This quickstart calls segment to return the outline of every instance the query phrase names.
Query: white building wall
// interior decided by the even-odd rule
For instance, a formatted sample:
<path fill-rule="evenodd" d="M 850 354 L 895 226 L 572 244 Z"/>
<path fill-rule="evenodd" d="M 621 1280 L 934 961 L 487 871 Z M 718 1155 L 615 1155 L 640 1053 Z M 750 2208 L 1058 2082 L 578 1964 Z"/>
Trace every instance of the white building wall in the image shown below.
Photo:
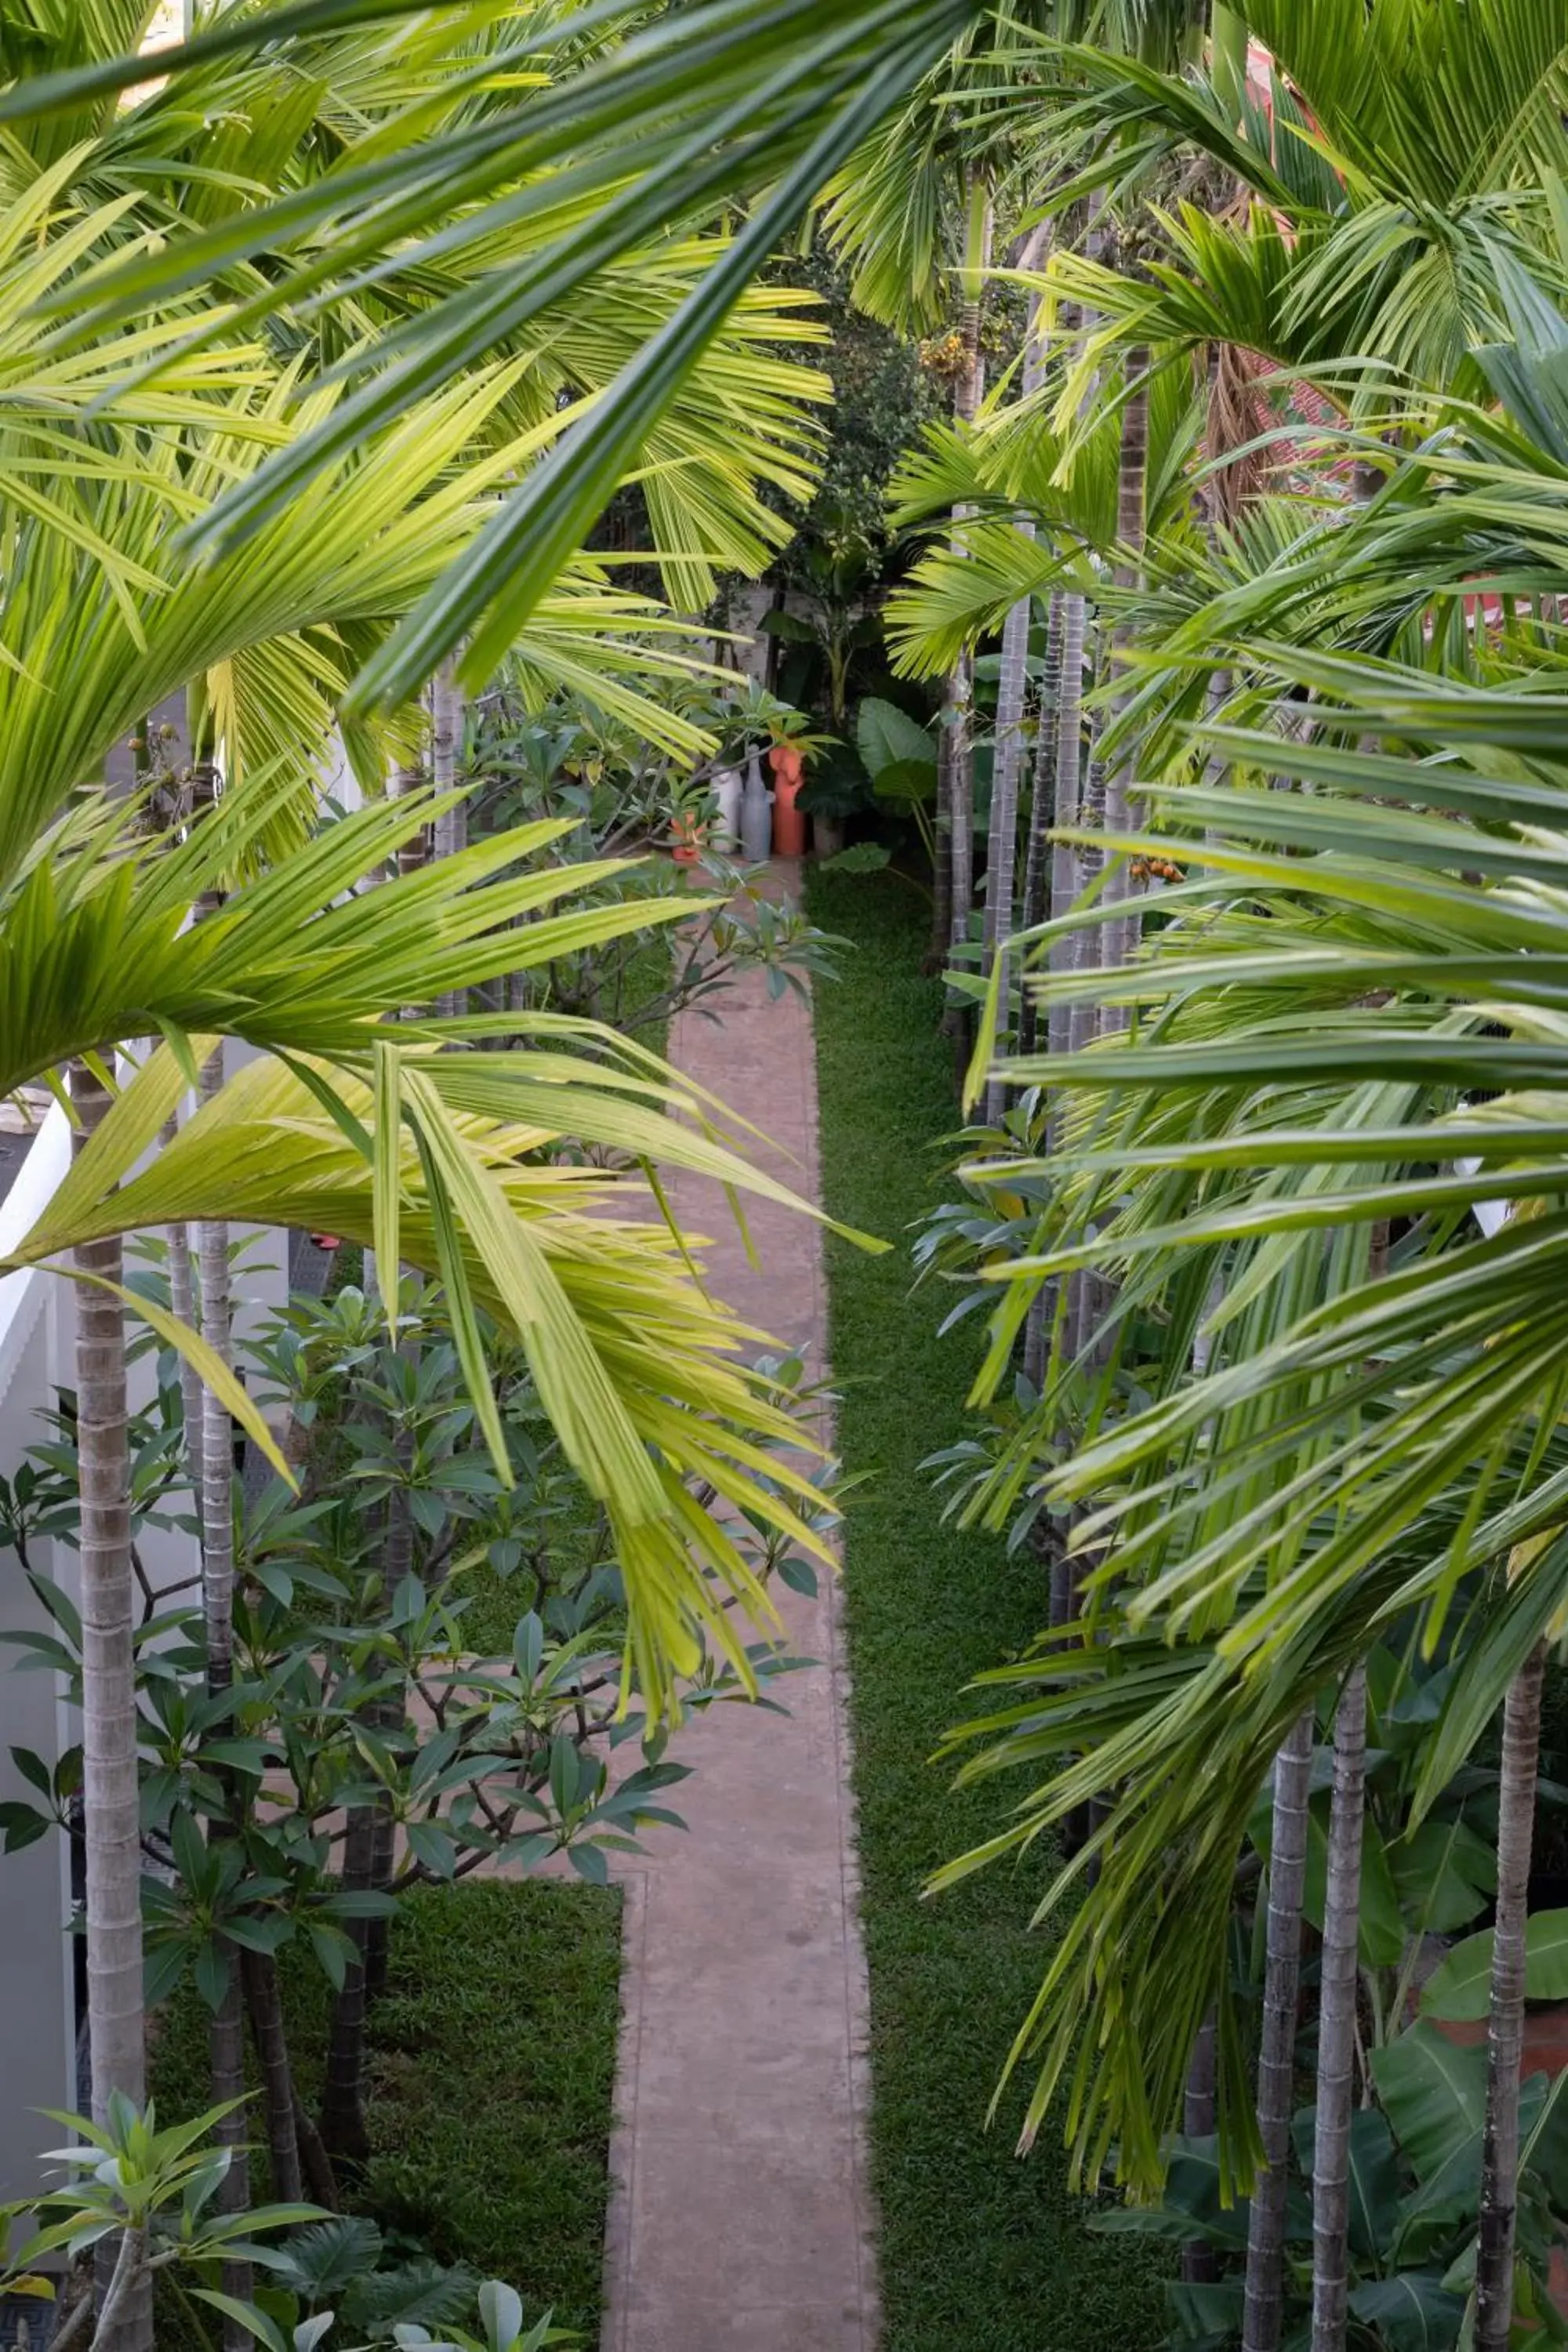
<path fill-rule="evenodd" d="M 40 2152 L 59 2144 L 59 2128 L 39 2110 L 76 2106 L 68 1850 L 63 1838 L 54 1836 L 0 1858 L 0 2201 L 26 2196 L 37 2185 Z M 10 1476 L 40 1433 L 37 1408 L 51 1402 L 71 1328 L 66 1284 L 41 1271 L 28 1270 L 0 1278 L 0 1467 Z M 19 1746 L 53 1759 L 68 1739 L 57 1676 L 17 1666 L 18 1652 L 0 1652 L 0 1798 L 30 1801 L 36 1796 L 17 1772 L 9 1750 Z M 55 1108 L 47 1118 L 0 1212 L 0 1252 L 9 1248 L 34 1222 L 68 1165 L 69 1139 L 64 1114 Z M 14 1552 L 0 1553 L 0 1625 L 8 1630 L 50 1630 Z M 50 1576 L 74 1578 L 74 1562 L 63 1548 L 45 1544 L 38 1566 Z"/>
<path fill-rule="evenodd" d="M 0 1856 L 0 2202 L 26 2196 L 39 2184 L 38 2156 L 60 2141 L 60 2128 L 39 2111 L 79 2108 L 68 1850 L 63 1836 L 52 1835 L 16 1853 Z M 9 1478 L 46 1432 L 38 1417 L 61 1387 L 74 1386 L 75 1287 L 69 1279 L 41 1268 L 0 1277 L 0 1470 Z M 52 1760 L 80 1734 L 54 1675 L 18 1665 L 20 1653 L 0 1645 L 0 1799 L 35 1798 L 11 1760 L 12 1747 L 30 1748 Z M 0 1255 L 9 1252 L 36 1222 L 69 1165 L 70 1139 L 66 1116 L 57 1106 L 46 1117 L 0 1212 Z M 240 1258 L 236 1283 L 236 1322 L 242 1332 L 287 1297 L 287 1234 L 244 1226 L 235 1235 L 256 1243 Z M 147 1528 L 138 1549 L 155 1591 L 182 1584 L 200 1569 L 195 1537 L 176 1530 Z M 14 1551 L 0 1551 L 0 1629 L 50 1630 Z M 76 1598 L 79 1582 L 75 1549 L 55 1542 L 42 1546 L 36 1564 Z M 151 1350 L 130 1373 L 132 1410 L 150 1400 L 156 1370 Z M 175 1597 L 195 1605 L 200 1594 L 189 1589 Z"/>

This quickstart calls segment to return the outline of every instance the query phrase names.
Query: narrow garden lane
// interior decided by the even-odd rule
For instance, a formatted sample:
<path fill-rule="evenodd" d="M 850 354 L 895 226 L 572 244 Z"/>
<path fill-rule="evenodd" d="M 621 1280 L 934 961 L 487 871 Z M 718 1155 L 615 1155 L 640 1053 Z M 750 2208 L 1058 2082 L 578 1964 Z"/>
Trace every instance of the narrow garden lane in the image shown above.
<path fill-rule="evenodd" d="M 958 1790 L 931 1759 L 945 1730 L 977 1706 L 965 1684 L 1028 1643 L 1044 1620 L 1047 1592 L 1037 1563 L 945 1519 L 930 1458 L 973 1433 L 964 1404 L 980 1340 L 973 1321 L 940 1336 L 953 1297 L 931 1282 L 914 1286 L 908 1250 L 873 1257 L 830 1238 L 826 1255 L 840 1450 L 854 1476 L 844 1528 L 845 1629 L 870 2000 L 870 2179 L 879 2221 L 886 2352 L 1148 2352 L 1164 2341 L 1159 2247 L 1090 2231 L 1085 2202 L 1069 2190 L 1057 2128 L 1047 2129 L 1026 2163 L 1014 2153 L 1024 2098 L 1016 2084 L 989 2130 L 986 2114 L 1010 2044 L 1039 1984 L 1048 1948 L 1026 1924 L 1054 1864 L 1048 1853 L 975 1876 L 934 1902 L 921 1899 L 929 1873 L 997 1830 L 1018 1790 L 998 1782 Z M 812 872 L 806 897 L 811 919 L 847 942 L 840 982 L 819 989 L 816 1021 L 823 1200 L 836 1216 L 907 1244 L 912 1226 L 947 1196 L 956 1124 L 951 1047 L 941 1033 L 942 983 L 923 975 L 930 904 L 906 879 Z"/>
<path fill-rule="evenodd" d="M 853 1863 L 836 1593 L 815 1600 L 782 1594 L 792 1645 L 816 1663 L 788 1678 L 787 1715 L 722 1706 L 683 1735 L 679 1753 L 697 1771 L 676 1797 L 691 1833 L 662 1841 L 648 1866 L 627 1873 L 624 2001 L 606 2276 L 605 2352 L 869 2352 L 878 2340 L 877 2294 L 865 2184 L 861 2074 L 866 2004 Z M 792 993 L 774 1001 L 759 973 L 724 993 L 721 1020 L 688 1011 L 671 1034 L 671 1060 L 766 1133 L 781 1150 L 770 1164 L 800 1192 L 815 1197 L 817 1181 L 816 1069 L 810 1010 Z M 681 1226 L 710 1238 L 704 1254 L 717 1295 L 824 1370 L 826 1316 L 820 1234 L 805 1218 L 764 1203 L 748 1208 L 755 1264 L 718 1188 L 684 1178 L 671 1187 Z"/>

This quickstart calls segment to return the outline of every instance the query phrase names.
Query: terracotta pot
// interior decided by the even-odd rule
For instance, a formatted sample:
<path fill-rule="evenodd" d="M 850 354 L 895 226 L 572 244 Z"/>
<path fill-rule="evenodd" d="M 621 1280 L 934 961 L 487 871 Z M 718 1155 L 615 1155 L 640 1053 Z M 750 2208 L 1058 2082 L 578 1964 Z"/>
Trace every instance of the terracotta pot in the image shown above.
<path fill-rule="evenodd" d="M 700 860 L 704 846 L 706 828 L 702 821 L 694 814 L 677 814 L 671 821 L 671 832 L 675 846 L 672 854 L 677 863 L 692 864 Z"/>
<path fill-rule="evenodd" d="M 799 784 L 803 769 L 802 754 L 794 744 L 784 742 L 774 745 L 770 751 L 769 759 L 776 782 Z"/>
<path fill-rule="evenodd" d="M 773 841 L 774 855 L 796 857 L 804 855 L 805 846 L 805 816 L 796 804 L 801 783 L 797 761 L 796 772 L 792 776 L 778 772 L 775 779 Z"/>

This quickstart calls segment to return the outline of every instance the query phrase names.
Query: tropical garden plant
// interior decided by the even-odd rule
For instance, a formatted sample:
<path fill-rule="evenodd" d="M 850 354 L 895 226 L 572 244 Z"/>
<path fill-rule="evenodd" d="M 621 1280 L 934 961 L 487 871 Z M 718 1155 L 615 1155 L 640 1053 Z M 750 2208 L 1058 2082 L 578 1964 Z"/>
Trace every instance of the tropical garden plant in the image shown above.
<path fill-rule="evenodd" d="M 256 1213 L 372 1239 L 382 1263 L 437 1267 L 480 1425 L 500 1464 L 479 1316 L 531 1337 L 541 1405 L 606 1509 L 625 1578 L 632 1649 L 651 1714 L 728 1616 L 670 1531 L 681 1474 L 736 1498 L 757 1442 L 784 1435 L 766 1382 L 715 1370 L 728 1326 L 705 1317 L 660 1234 L 595 1246 L 689 1318 L 681 1400 L 742 1432 L 729 1454 L 670 1412 L 662 1359 L 572 1253 L 551 1141 L 603 1144 L 637 1161 L 718 1148 L 668 1118 L 668 1084 L 601 1035 L 479 1056 L 439 1050 L 489 1015 L 400 1023 L 395 1046 L 363 1034 L 506 970 L 500 928 L 556 900 L 547 845 L 483 843 L 355 898 L 430 808 L 416 793 L 284 855 L 298 781 L 248 751 L 252 774 L 179 841 L 131 849 L 97 803 L 69 805 L 104 747 L 199 674 L 212 734 L 264 701 L 249 649 L 298 641 L 365 751 L 461 647 L 463 677 L 483 691 L 524 632 L 562 636 L 645 679 L 653 620 L 570 564 L 609 493 L 639 464 L 673 601 L 771 542 L 732 478 L 700 479 L 700 425 L 680 418 L 707 368 L 708 397 L 739 401 L 750 357 L 725 347 L 744 289 L 825 188 L 863 295 L 889 316 L 929 304 L 945 236 L 961 362 L 954 428 L 930 436 L 903 472 L 900 519 L 941 531 L 895 609 L 910 672 L 946 680 L 937 940 L 981 1011 L 972 1101 L 987 1089 L 960 1211 L 931 1255 L 989 1316 L 978 1404 L 1003 1402 L 950 1466 L 956 1507 L 1056 1552 L 1038 1652 L 998 1667 L 994 1710 L 954 1735 L 965 1770 L 1024 1775 L 1022 1801 L 955 1873 L 1032 1846 L 1061 1826 L 1078 1843 L 1042 1907 L 1062 1923 L 1015 2062 L 1038 2068 L 1027 2134 L 1058 2096 L 1085 2182 L 1114 2176 L 1149 2199 L 1164 2192 L 1189 2246 L 1186 2339 L 1270 2352 L 1300 2294 L 1317 2347 L 1468 2338 L 1500 2352 L 1515 2321 L 1555 2326 L 1542 2273 L 1562 2192 L 1551 2114 L 1519 2086 L 1545 1655 L 1561 1631 L 1562 0 L 1249 0 L 1246 8 L 832 6 L 466 21 L 465 73 L 396 5 L 221 12 L 170 66 L 168 109 L 259 40 L 347 42 L 405 79 L 381 118 L 343 108 L 238 200 L 208 175 L 173 236 L 133 213 L 137 16 L 5 61 L 34 204 L 8 247 L 17 529 L 99 585 L 37 596 L 38 649 L 64 673 L 82 612 L 157 657 L 88 650 L 103 700 L 68 752 L 36 712 L 17 731 L 5 939 L 28 1023 L 8 1084 L 160 1030 L 163 1045 L 112 1104 L 31 1251 Z M 1422 1939 L 1494 1896 L 1485 2064 L 1466 2061 L 1463 2126 L 1418 2113 L 1420 2068 L 1440 2045 L 1409 2018 Z M 1012 376 L 979 403 L 987 217 L 1017 232 L 1011 257 L 1036 299 Z M 973 978 L 971 679 L 997 661 L 988 924 Z M 56 923 L 113 935 L 91 1021 L 33 979 Z M 213 1035 L 243 1034 L 272 1057 L 237 1074 L 139 1175 Z M 792 389 L 736 432 L 742 488 L 800 470 Z M 1315 2028 L 1310 2265 L 1290 2194 L 1304 1979 Z M 82 1456 L 84 1567 L 127 1591 L 119 1494 Z M 569 957 L 635 927 L 606 903 L 529 924 L 542 960 Z M 304 493 L 363 500 L 330 583 L 310 576 Z M 177 511 L 200 581 L 178 657 L 158 619 L 181 590 L 159 569 Z M 122 1423 L 106 1321 L 83 1435 Z M 578 1373 L 613 1359 L 618 1419 L 581 1410 Z M 128 1645 L 89 1665 L 124 1717 Z M 286 1133 L 266 1182 L 224 1154 Z M 421 517 L 386 574 L 373 561 L 396 515 Z"/>
<path fill-rule="evenodd" d="M 205 1697 L 163 1731 L 184 1743 L 198 1722 L 231 1744 L 181 1834 L 232 2076 L 238 2029 L 240 1825 L 229 1413 L 284 1467 L 276 1442 L 227 1368 L 226 1227 L 255 1219 L 340 1234 L 440 1276 L 470 1405 L 500 1486 L 515 1479 L 481 1317 L 511 1329 L 567 1453 L 615 1528 L 629 1671 L 659 1719 L 712 1639 L 749 1689 L 757 1673 L 730 1607 L 768 1614 L 764 1587 L 700 1496 L 722 1496 L 817 1549 L 810 1480 L 754 1451 L 795 1427 L 778 1382 L 733 1360 L 740 1328 L 706 1297 L 661 1214 L 639 1225 L 603 1211 L 664 1158 L 750 1183 L 702 1106 L 593 1023 L 542 1010 L 496 1054 L 466 1054 L 462 993 L 690 911 L 584 898 L 620 870 L 611 859 L 563 870 L 541 861 L 561 824 L 516 826 L 425 866 L 406 846 L 455 806 L 426 786 L 383 794 L 384 772 L 423 732 L 405 689 L 389 720 L 348 709 L 346 688 L 451 559 L 505 509 L 507 484 L 538 474 L 616 373 L 704 297 L 709 266 L 729 252 L 730 297 L 614 462 L 639 460 L 673 594 L 700 602 L 717 562 L 754 566 L 784 532 L 755 494 L 763 478 L 796 495 L 807 484 L 814 379 L 765 347 L 802 332 L 783 295 L 751 295 L 700 184 L 676 238 L 625 248 L 625 293 L 575 304 L 542 282 L 486 335 L 493 359 L 373 418 L 344 383 L 370 344 L 418 331 L 434 301 L 490 302 L 487 272 L 581 243 L 584 179 L 539 178 L 539 160 L 568 161 L 545 104 L 532 166 L 545 242 L 531 246 L 514 197 L 462 264 L 405 252 L 339 299 L 264 323 L 278 237 L 252 226 L 272 204 L 308 211 L 322 179 L 378 172 L 447 133 L 483 150 L 519 78 L 505 15 L 475 10 L 364 34 L 359 9 L 317 17 L 280 108 L 274 65 L 218 21 L 185 79 L 153 78 L 136 52 L 148 8 L 30 15 L 9 46 L 5 316 L 8 319 L 5 667 L 9 780 L 0 783 L 10 1041 L 4 1087 L 47 1077 L 79 1129 L 73 1171 L 10 1265 L 73 1257 L 84 1295 L 77 1386 L 87 1960 L 96 2114 L 143 2094 L 136 1676 L 121 1234 L 170 1229 L 171 1309 L 142 1306 L 214 1392 L 186 1439 L 203 1486 Z M 535 695 L 571 683 L 598 714 L 695 759 L 708 739 L 638 688 L 683 667 L 659 651 L 674 625 L 562 545 L 535 625 L 507 625 L 508 652 Z M 183 539 L 266 461 L 321 457 L 215 557 Z M 190 788 L 175 779 L 173 831 L 142 823 L 154 793 L 150 714 L 182 690 L 189 702 Z M 536 25 L 552 72 L 611 84 L 607 124 L 640 70 L 636 57 Z M 104 2340 L 145 2341 L 147 2272 L 102 2239 Z M 322 830 L 313 819 L 334 719 L 368 801 Z M 145 792 L 117 802 L 99 783 L 110 748 L 132 737 Z M 127 270 L 178 248 L 180 278 L 117 310 Z M 232 2102 L 224 2100 L 220 2203 L 245 2194 Z M 431 764 L 452 763 L 451 681 L 437 689 Z M 585 1150 L 617 1156 L 588 1186 L 563 1163 Z M 470 230 L 472 187 L 450 178 L 445 207 Z M 262 1057 L 225 1075 L 223 1039 L 241 1038 Z M 202 1311 L 199 1337 L 173 1309 L 181 1294 Z M 509 132 L 504 181 L 530 169 Z"/>
<path fill-rule="evenodd" d="M 982 524 L 962 562 L 934 556 L 903 602 L 909 656 L 931 668 L 1100 542 L 1095 584 L 1121 672 L 1104 677 L 1096 758 L 1112 779 L 1134 757 L 1156 829 L 1131 831 L 1109 791 L 1078 826 L 1094 887 L 1029 951 L 1054 969 L 1032 993 L 1071 1058 L 1003 1062 L 994 1081 L 1026 1092 L 967 1171 L 978 1203 L 933 1237 L 938 1262 L 975 1264 L 1005 1285 L 982 1391 L 995 1393 L 1034 1316 L 1052 1333 L 990 1444 L 950 1465 L 973 1515 L 1058 1528 L 1076 1564 L 1039 1654 L 996 1675 L 1032 1693 L 964 1729 L 971 1774 L 1061 1759 L 973 1866 L 1073 1822 L 1088 1840 L 1045 1908 L 1089 1879 L 1016 2054 L 1041 2062 L 1029 2132 L 1059 2092 L 1077 2157 L 1091 2179 L 1114 2141 L 1121 2176 L 1147 2189 L 1165 2173 L 1207 2036 L 1219 2037 L 1211 2106 L 1222 2198 L 1265 2167 L 1244 2231 L 1245 2281 L 1184 2283 L 1181 2333 L 1272 2346 L 1284 2326 L 1293 2095 L 1313 1759 L 1333 1758 L 1317 1999 L 1312 2342 L 1408 2341 L 1398 2297 L 1346 2293 L 1347 2162 L 1368 1955 L 1364 1668 L 1374 1643 L 1394 1636 L 1405 1678 L 1455 1641 L 1455 1666 L 1394 1848 L 1404 1870 L 1507 1698 L 1492 1835 L 1499 1860 L 1486 2127 L 1468 2242 L 1415 2290 L 1424 2339 L 1503 2343 L 1514 2314 L 1545 2324 L 1544 2244 L 1516 2240 L 1519 2063 L 1536 1732 L 1554 1539 L 1548 1461 L 1557 1412 L 1529 1310 L 1448 1313 L 1465 1269 L 1545 1239 L 1552 1174 L 1524 1128 L 1550 1124 L 1549 1090 L 1496 1097 L 1521 1028 L 1539 1051 L 1542 1012 L 1514 1012 L 1500 964 L 1467 987 L 1468 925 L 1521 899 L 1520 827 L 1544 856 L 1561 787 L 1500 712 L 1551 700 L 1557 569 L 1538 533 L 1508 534 L 1562 462 L 1547 385 L 1563 333 L 1532 127 L 1568 34 L 1551 12 L 1362 11 L 1256 7 L 1247 21 L 1274 57 L 1275 82 L 1248 95 L 1083 48 L 1066 58 L 1064 121 L 1085 139 L 1089 179 L 1126 205 L 1185 147 L 1255 192 L 1251 206 L 1163 214 L 1131 277 L 1059 252 L 1046 279 L 1108 320 L 1066 365 L 1045 436 L 1023 405 L 970 468 L 998 510 L 1037 464 L 1037 547 Z M 1210 464 L 1148 463 L 1172 503 L 1100 536 L 1063 505 L 1097 434 L 1130 438 L 1121 366 L 1166 384 L 1193 450 L 1207 380 Z M 1214 446 L 1215 346 L 1248 360 L 1248 431 Z M 1414 298 L 1424 248 L 1442 255 L 1444 301 Z M 1236 1970 L 1237 1918 L 1256 1918 L 1260 1967 Z M 1272 1820 L 1226 1811 L 1273 1781 Z M 1507 1394 L 1498 1378 L 1510 1343 L 1531 1368 Z M 1400 1930 L 1400 1962 L 1414 1967 L 1425 1922 Z M 1524 1618 L 1531 1636 L 1500 1656 L 1500 1624 Z M 1056 1108 L 1043 1129 L 1027 1108 L 1042 1084 Z M 1226 468 L 1269 469 L 1219 497 Z M 992 1022 L 1016 1019 L 995 971 Z M 1131 929 L 1128 883 L 1152 892 Z M 1397 2052 L 1408 1987 L 1387 2017 Z M 1368 93 L 1398 89 L 1397 122 Z"/>

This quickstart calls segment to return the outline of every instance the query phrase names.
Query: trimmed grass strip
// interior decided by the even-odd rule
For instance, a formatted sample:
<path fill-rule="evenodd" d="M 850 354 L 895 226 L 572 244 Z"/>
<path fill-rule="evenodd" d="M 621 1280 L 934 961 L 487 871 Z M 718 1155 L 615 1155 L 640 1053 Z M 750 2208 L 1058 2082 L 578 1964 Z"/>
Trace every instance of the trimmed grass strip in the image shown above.
<path fill-rule="evenodd" d="M 621 1958 L 619 1891 L 545 1882 L 480 1880 L 411 1891 L 391 1927 L 387 1986 L 369 2014 L 371 2158 L 350 2204 L 376 2219 L 388 2237 L 413 2241 L 447 2264 L 462 2263 L 518 2288 L 531 2315 L 553 2305 L 556 2321 L 597 2342 Z M 153 2063 L 153 2093 L 164 2120 L 197 2114 L 208 2105 L 205 2010 L 189 1988 L 164 2009 Z M 308 2105 L 319 2095 L 330 2002 L 327 1982 L 307 1950 L 286 1947 L 280 1958 L 296 2074 Z M 173 2312 L 159 2320 L 160 2352 L 195 2343 Z M 266 2194 L 264 2147 L 254 2149 L 255 2194 Z"/>
<path fill-rule="evenodd" d="M 1066 2189 L 1064 2158 L 1047 2136 L 1026 2162 L 1014 2155 L 1021 2095 L 986 2129 L 986 2110 L 1010 2044 L 1040 1979 L 1047 1948 L 1026 1929 L 1049 1860 L 983 1874 L 934 1903 L 920 1898 L 927 1873 L 995 1828 L 1005 1790 L 955 1792 L 929 1759 L 943 1729 L 963 1714 L 968 1678 L 1021 1648 L 1044 1621 L 1047 1599 L 1034 1559 L 942 1523 L 940 1495 L 921 1462 L 965 1433 L 964 1402 L 976 1346 L 964 1327 L 940 1339 L 936 1328 L 952 1297 L 931 1284 L 914 1288 L 906 1254 L 870 1257 L 828 1239 L 831 1365 L 842 1393 L 838 1440 L 849 1472 L 873 1474 L 847 1500 L 845 1572 L 864 1920 L 870 1978 L 873 2182 L 879 2208 L 886 2352 L 1141 2352 L 1165 2340 L 1159 2255 L 1085 2229 L 1086 2205 Z M 942 1197 L 943 1140 L 957 1128 L 950 1045 L 940 1036 L 941 984 L 921 976 L 930 911 L 900 879 L 812 874 L 806 905 L 815 922 L 856 942 L 840 982 L 815 990 L 825 1203 L 837 1218 L 897 1240 Z"/>

